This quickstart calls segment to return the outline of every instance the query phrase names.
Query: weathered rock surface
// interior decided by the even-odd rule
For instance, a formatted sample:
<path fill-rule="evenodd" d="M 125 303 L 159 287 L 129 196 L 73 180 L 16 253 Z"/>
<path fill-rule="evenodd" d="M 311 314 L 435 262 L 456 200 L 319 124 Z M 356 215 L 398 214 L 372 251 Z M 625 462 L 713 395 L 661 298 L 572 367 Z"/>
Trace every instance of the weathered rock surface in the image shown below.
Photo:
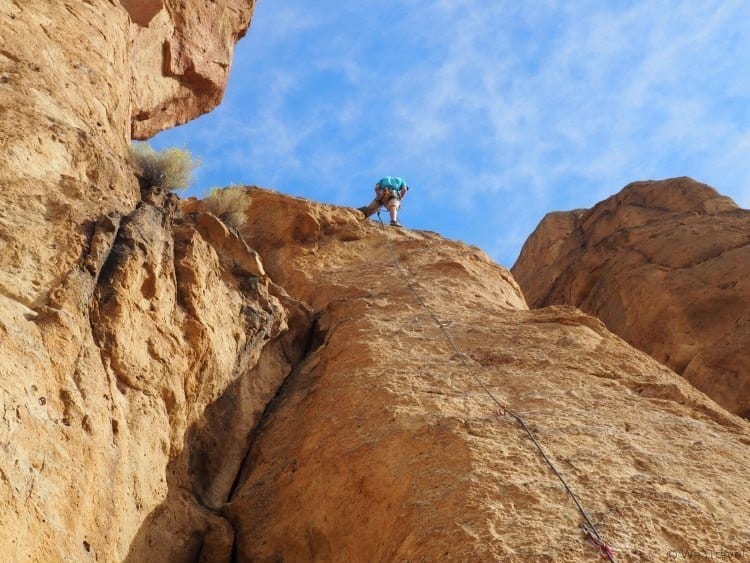
<path fill-rule="evenodd" d="M 235 256 L 220 253 L 227 241 L 208 238 L 189 218 L 172 225 L 174 211 L 170 201 L 165 209 L 143 204 L 122 220 L 107 217 L 93 228 L 91 252 L 43 307 L 32 314 L 4 298 L 0 360 L 4 426 L 0 429 L 3 512 L 0 525 L 0 552 L 14 560 L 123 560 L 184 560 L 224 542 L 231 551 L 232 537 L 228 523 L 212 513 L 226 502 L 245 451 L 248 435 L 268 402 L 305 349 L 311 323 L 309 311 L 263 279 L 235 268 Z M 287 318 L 294 319 L 294 330 L 287 332 Z"/>
<path fill-rule="evenodd" d="M 615 333 L 676 371 L 732 412 L 750 418 L 750 234 L 750 213 L 709 187 L 684 177 L 665 181 L 634 183 L 591 209 L 549 214 L 531 235 L 512 271 L 533 308 L 556 304 L 570 304 L 597 316 Z"/>
<path fill-rule="evenodd" d="M 253 203 L 247 216 L 256 233 L 249 242 L 258 250 L 271 277 L 318 312 L 318 332 L 311 355 L 280 391 L 256 432 L 227 513 L 236 531 L 236 558 L 241 561 L 366 561 L 501 560 L 592 561 L 600 557 L 578 528 L 582 520 L 569 497 L 519 426 L 509 417 L 496 418 L 494 405 L 462 363 L 430 315 L 442 322 L 469 364 L 495 395 L 526 421 L 624 561 L 668 560 L 670 550 L 703 549 L 749 550 L 750 489 L 744 477 L 750 457 L 750 424 L 724 410 L 669 369 L 615 337 L 597 320 L 565 305 L 529 311 L 513 278 L 478 249 L 447 241 L 432 233 L 384 229 L 350 211 L 251 189 Z M 392 260 L 394 254 L 408 275 L 408 283 Z"/>
<path fill-rule="evenodd" d="M 670 549 L 744 549 L 750 541 L 750 491 L 745 479 L 750 453 L 750 427 L 689 386 L 683 379 L 608 332 L 600 322 L 568 306 L 529 311 L 514 278 L 480 251 L 430 233 L 386 231 L 350 211 L 253 189 L 246 241 L 196 203 L 180 204 L 173 195 L 140 189 L 125 159 L 127 142 L 206 111 L 220 99 L 234 41 L 247 27 L 253 1 L 126 0 L 67 2 L 0 0 L 0 531 L 0 552 L 7 561 L 487 560 L 589 560 L 598 556 L 577 530 L 581 518 L 529 440 L 509 417 L 497 419 L 494 406 L 461 362 L 466 361 L 497 396 L 527 420 L 609 540 L 628 560 L 663 560 Z M 449 347 L 435 319 L 452 334 L 462 354 Z"/>
<path fill-rule="evenodd" d="M 256 255 L 241 242 L 176 215 L 174 199 L 157 194 L 142 194 L 125 156 L 134 119 L 141 137 L 209 110 L 218 100 L 231 54 L 226 51 L 247 26 L 253 2 L 165 2 L 147 23 L 143 11 L 159 3 L 126 1 L 130 13 L 119 1 L 65 2 L 0 0 L 0 505 L 0 552 L 7 561 L 117 561 L 129 555 L 139 562 L 168 552 L 173 561 L 191 557 L 207 546 L 227 544 L 227 523 L 210 511 L 228 496 L 251 426 L 296 359 L 285 351 L 311 323 L 307 309 L 267 282 Z M 222 467 L 213 466 L 219 436 L 231 436 L 235 446 L 222 451 Z M 161 533 L 170 537 L 170 543 L 149 548 L 149 542 Z M 287 331 L 288 318 L 295 319 L 295 330 Z"/>
<path fill-rule="evenodd" d="M 127 9 L 133 23 L 130 30 L 130 68 L 132 72 L 132 132 L 134 138 L 145 139 L 164 129 L 184 123 L 216 107 L 223 97 L 227 82 L 235 43 L 246 33 L 256 0 L 203 0 L 186 2 L 182 0 L 120 0 Z"/>
<path fill-rule="evenodd" d="M 125 155 L 132 134 L 141 139 L 176 123 L 181 123 L 213 108 L 221 97 L 231 59 L 231 48 L 247 27 L 254 3 L 243 0 L 184 2 L 167 0 L 147 29 L 132 23 L 128 13 L 118 2 L 50 2 L 46 0 L 0 1 L 0 228 L 0 293 L 31 308 L 42 305 L 50 292 L 75 266 L 83 254 L 89 222 L 111 212 L 129 213 L 141 196 Z"/>

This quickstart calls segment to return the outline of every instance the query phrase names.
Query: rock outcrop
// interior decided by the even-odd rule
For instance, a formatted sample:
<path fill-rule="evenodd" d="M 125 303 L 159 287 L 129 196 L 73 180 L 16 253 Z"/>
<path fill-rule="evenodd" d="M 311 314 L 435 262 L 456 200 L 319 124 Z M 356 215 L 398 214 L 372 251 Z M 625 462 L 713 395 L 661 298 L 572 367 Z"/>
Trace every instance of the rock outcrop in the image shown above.
<path fill-rule="evenodd" d="M 142 202 L 128 217 L 106 216 L 91 227 L 90 246 L 80 265 L 37 311 L 28 311 L 6 299 L 1 307 L 3 335 L 0 359 L 3 399 L 2 455 L 0 461 L 3 478 L 0 552 L 13 560 L 132 560 L 185 560 L 206 551 L 232 550 L 232 531 L 225 521 L 213 514 L 227 499 L 244 454 L 248 436 L 266 405 L 305 350 L 312 326 L 310 311 L 264 277 L 249 274 L 241 264 L 257 262 L 257 256 L 229 231 L 215 237 L 199 227 L 195 217 L 180 218 L 173 199 L 168 198 L 163 208 Z M 244 246 L 248 258 L 238 262 L 236 253 L 223 252 L 232 236 L 236 247 Z"/>
<path fill-rule="evenodd" d="M 126 156 L 131 135 L 143 136 L 208 111 L 218 101 L 235 40 L 248 25 L 253 2 L 94 2 L 0 1 L 0 355 L 0 552 L 7 561 L 66 561 L 147 559 L 163 551 L 175 560 L 192 556 L 211 545 L 231 544 L 231 529 L 210 511 L 225 500 L 244 452 L 247 433 L 295 361 L 296 339 L 306 339 L 310 311 L 287 297 L 261 273 L 237 267 L 238 259 L 249 267 L 258 257 L 242 243 L 205 228 L 197 218 L 180 219 L 174 198 L 141 191 Z M 216 437 L 224 435 L 238 446 L 222 452 L 222 467 L 215 466 Z M 148 548 L 148 541 L 163 532 L 170 543 Z M 142 10 L 155 11 L 148 22 Z M 139 532 L 148 521 L 150 534 Z"/>
<path fill-rule="evenodd" d="M 684 177 L 665 181 L 634 183 L 589 210 L 553 213 L 545 217 L 525 245 L 512 270 L 532 308 L 556 304 L 571 304 L 602 319 L 609 329 L 685 377 L 691 383 L 734 413 L 750 418 L 750 286 L 750 213 L 709 187 Z"/>
<path fill-rule="evenodd" d="M 524 560 L 577 561 L 597 558 L 596 548 L 580 534 L 581 516 L 526 434 L 488 398 L 487 390 L 524 418 L 607 538 L 628 560 L 657 561 L 678 550 L 750 550 L 750 488 L 744 479 L 750 459 L 750 423 L 723 410 L 679 376 L 610 333 L 601 322 L 567 305 L 529 311 L 516 281 L 479 250 L 431 233 L 389 230 L 346 210 L 252 188 L 244 239 L 197 201 L 184 202 L 136 181 L 126 157 L 127 142 L 209 110 L 220 98 L 234 42 L 247 27 L 253 1 L 126 0 L 67 2 L 0 0 L 0 507 L 0 552 L 7 561 Z"/>
<path fill-rule="evenodd" d="M 227 82 L 235 43 L 246 33 L 256 0 L 189 1 L 179 0 L 120 0 L 128 12 L 133 23 L 130 30 L 130 58 L 132 105 L 131 116 L 133 138 L 145 139 L 164 129 L 184 123 L 216 107 L 223 97 Z"/>
<path fill-rule="evenodd" d="M 0 238 L 5 246 L 0 256 L 0 293 L 33 309 L 43 303 L 51 290 L 75 267 L 82 255 L 90 222 L 111 212 L 130 213 L 140 198 L 138 186 L 126 159 L 130 137 L 144 138 L 168 126 L 185 121 L 212 109 L 220 99 L 231 58 L 231 45 L 246 30 L 253 4 L 245 0 L 190 3 L 166 0 L 147 28 L 132 22 L 129 13 L 118 2 L 83 2 L 65 3 L 36 0 L 17 2 L 0 0 L 0 175 Z M 126 2 L 131 7 L 151 2 Z"/>
<path fill-rule="evenodd" d="M 725 550 L 745 550 L 750 540 L 750 489 L 742 476 L 750 459 L 750 425 L 719 407 L 670 370 L 611 334 L 601 322 L 567 305 L 529 311 L 514 279 L 479 250 L 429 233 L 385 229 L 348 211 L 253 189 L 249 218 L 252 246 L 258 251 L 271 278 L 317 311 L 318 327 L 310 356 L 285 384 L 257 429 L 227 513 L 236 531 L 236 556 L 239 561 L 512 560 L 585 561 L 600 557 L 578 530 L 582 517 L 527 436 L 511 417 L 496 416 L 497 407 L 461 363 L 466 361 L 492 393 L 525 419 L 624 561 L 666 560 L 672 551 L 722 546 Z M 453 337 L 461 356 L 453 350 L 432 315 Z"/>

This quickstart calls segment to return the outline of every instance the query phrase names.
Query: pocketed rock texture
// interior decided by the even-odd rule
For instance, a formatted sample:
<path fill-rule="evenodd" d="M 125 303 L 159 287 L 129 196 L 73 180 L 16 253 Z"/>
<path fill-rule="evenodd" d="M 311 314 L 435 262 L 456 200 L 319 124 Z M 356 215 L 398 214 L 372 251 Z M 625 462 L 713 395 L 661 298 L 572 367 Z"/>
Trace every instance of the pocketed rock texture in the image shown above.
<path fill-rule="evenodd" d="M 0 552 L 12 561 L 107 560 L 193 560 L 201 554 L 231 553 L 233 533 L 227 522 L 213 513 L 227 500 L 246 447 L 248 435 L 267 403 L 305 349 L 312 323 L 309 311 L 263 277 L 250 274 L 242 264 L 258 264 L 256 255 L 242 243 L 247 257 L 240 261 L 222 250 L 234 235 L 225 230 L 217 235 L 198 226 L 203 217 L 175 217 L 174 200 L 168 199 L 163 208 L 144 203 L 127 217 L 107 216 L 92 227 L 90 251 L 43 308 L 30 312 L 4 299 L 0 356 L 3 415 L 0 495 L 4 508 L 0 521 Z"/>
<path fill-rule="evenodd" d="M 580 533 L 581 516 L 528 437 L 511 417 L 495 415 L 497 408 L 462 364 L 432 316 L 448 331 L 463 357 L 494 395 L 525 419 L 622 561 L 661 561 L 689 550 L 728 550 L 750 556 L 750 486 L 745 478 L 750 457 L 750 423 L 725 411 L 670 370 L 611 334 L 600 321 L 565 305 L 529 311 L 512 276 L 477 249 L 425 232 L 384 228 L 349 211 L 252 188 L 248 230 L 270 276 L 294 297 L 313 306 L 318 320 L 310 355 L 282 387 L 257 428 L 226 513 L 236 532 L 235 557 L 240 561 L 595 561 L 599 551 Z"/>
<path fill-rule="evenodd" d="M 0 0 L 0 507 L 0 552 L 4 561 L 184 560 L 232 548 L 231 527 L 211 511 L 225 501 L 244 453 L 247 434 L 269 398 L 297 360 L 295 350 L 304 348 L 311 324 L 310 312 L 264 278 L 257 255 L 228 231 L 221 234 L 204 215 L 181 218 L 173 197 L 140 188 L 126 159 L 133 119 L 141 137 L 209 110 L 220 98 L 233 43 L 247 27 L 253 2 L 160 2 Z M 148 23 L 134 12 L 148 4 L 154 13 Z"/>
<path fill-rule="evenodd" d="M 609 329 L 677 372 L 730 411 L 750 418 L 750 232 L 750 211 L 744 210 L 710 187 L 685 177 L 670 180 L 633 183 L 591 209 L 548 214 L 530 237 L 512 270 L 532 308 L 556 304 L 570 304 L 600 318 Z"/>
<path fill-rule="evenodd" d="M 247 28 L 253 3 L 246 0 L 183 2 L 166 0 L 147 28 L 137 25 L 119 1 L 75 2 L 51 2 L 47 0 L 0 1 L 0 209 L 0 293 L 26 307 L 37 308 L 81 259 L 90 223 L 111 212 L 130 213 L 140 198 L 138 186 L 127 162 L 127 147 L 132 135 L 142 138 L 176 123 L 181 123 L 213 108 L 221 97 L 231 56 L 231 45 Z"/>

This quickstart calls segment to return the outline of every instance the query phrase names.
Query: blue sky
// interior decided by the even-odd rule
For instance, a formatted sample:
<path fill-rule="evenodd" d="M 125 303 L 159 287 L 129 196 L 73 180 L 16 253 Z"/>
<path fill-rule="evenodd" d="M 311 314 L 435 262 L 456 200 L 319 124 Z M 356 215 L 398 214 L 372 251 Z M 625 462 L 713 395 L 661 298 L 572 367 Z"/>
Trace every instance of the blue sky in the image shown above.
<path fill-rule="evenodd" d="M 507 268 L 513 264 L 524 241 L 547 212 L 592 206 L 632 181 L 687 175 L 713 186 L 747 209 L 750 201 L 750 3 L 741 1 L 664 1 L 448 0 L 343 1 L 259 0 L 248 36 L 238 44 L 225 101 L 214 112 L 153 138 L 154 147 L 177 146 L 187 148 L 203 162 L 187 195 L 204 195 L 211 186 L 254 184 L 324 202 L 357 207 L 370 201 L 374 184 L 382 175 L 401 175 L 412 188 L 400 217 L 407 227 L 431 230 L 479 246 Z"/>

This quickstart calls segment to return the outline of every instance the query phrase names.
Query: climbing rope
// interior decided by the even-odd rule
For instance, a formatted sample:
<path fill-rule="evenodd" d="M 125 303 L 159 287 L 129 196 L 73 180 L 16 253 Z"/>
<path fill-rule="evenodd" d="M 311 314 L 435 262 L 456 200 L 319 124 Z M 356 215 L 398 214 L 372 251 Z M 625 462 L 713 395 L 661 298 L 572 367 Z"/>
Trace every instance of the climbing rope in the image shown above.
<path fill-rule="evenodd" d="M 615 563 L 614 551 L 604 540 L 576 495 L 563 477 L 520 415 L 510 410 L 499 400 L 495 396 L 467 362 L 452 338 L 446 327 L 446 323 L 441 322 L 438 317 L 418 292 L 411 281 L 410 277 L 398 259 L 396 252 L 381 216 L 381 212 L 379 208 L 377 215 L 386 239 L 392 259 L 394 265 L 417 300 L 440 329 L 461 363 L 489 397 L 499 408 L 493 413 L 499 418 L 507 414 L 517 422 L 535 445 L 544 460 L 562 484 L 564 488 L 575 504 L 586 523 L 580 526 L 584 534 L 600 551 L 603 558 Z"/>

